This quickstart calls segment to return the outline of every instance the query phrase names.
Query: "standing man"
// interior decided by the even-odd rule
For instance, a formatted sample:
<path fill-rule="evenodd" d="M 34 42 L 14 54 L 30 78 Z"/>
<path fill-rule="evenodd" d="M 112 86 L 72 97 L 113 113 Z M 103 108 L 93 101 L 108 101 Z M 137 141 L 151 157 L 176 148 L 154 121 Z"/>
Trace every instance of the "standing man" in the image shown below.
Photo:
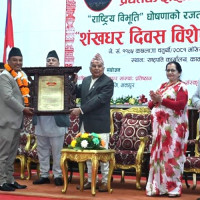
<path fill-rule="evenodd" d="M 98 52 L 92 60 L 90 64 L 90 68 L 91 76 L 85 77 L 81 85 L 77 86 L 77 90 L 76 93 L 78 98 L 81 98 L 81 104 L 80 108 L 75 108 L 71 110 L 71 114 L 80 115 L 80 131 L 89 133 L 94 132 L 100 134 L 101 138 L 106 142 L 106 148 L 108 149 L 109 140 L 110 132 L 110 101 L 113 94 L 114 84 L 112 80 L 108 76 L 104 74 L 104 62 L 100 54 Z M 99 187 L 99 192 L 104 192 L 108 191 L 107 188 L 107 184 L 109 168 L 109 163 L 104 163 L 100 162 L 102 177 L 101 185 Z M 84 189 L 91 189 L 91 161 L 87 161 L 88 175 L 88 182 L 84 184 Z M 77 189 L 81 188 L 78 185 Z"/>
<path fill-rule="evenodd" d="M 14 179 L 13 175 L 14 169 L 14 162 L 16 157 L 19 144 L 21 127 L 23 127 L 23 118 L 24 114 L 31 115 L 33 114 L 33 108 L 23 106 L 25 105 L 28 106 L 28 100 L 29 92 L 27 78 L 26 74 L 21 70 L 23 63 L 23 58 L 21 52 L 19 48 L 13 47 L 9 53 L 8 58 L 8 63 L 4 65 L 5 69 L 0 75 L 0 111 L 1 115 L 0 120 L 0 190 L 5 191 L 13 191 L 16 189 L 23 189 L 27 187 L 26 185 L 21 185 L 17 183 Z"/>
<path fill-rule="evenodd" d="M 69 127 L 69 116 L 65 114 L 54 114 L 56 115 L 42 116 L 34 116 L 33 121 L 34 126 L 35 124 L 35 133 L 37 137 L 37 149 L 40 166 L 40 178 L 34 181 L 33 180 L 33 184 L 49 184 L 50 182 L 49 176 L 50 164 L 50 157 L 52 154 L 53 160 L 53 164 L 52 169 L 54 178 L 54 182 L 56 186 L 60 186 L 63 185 L 62 172 L 60 167 L 61 149 L 63 148 L 64 138 L 67 131 L 67 127 Z M 59 67 L 59 58 L 55 50 L 48 52 L 48 54 L 46 60 L 46 66 L 49 67 Z"/>

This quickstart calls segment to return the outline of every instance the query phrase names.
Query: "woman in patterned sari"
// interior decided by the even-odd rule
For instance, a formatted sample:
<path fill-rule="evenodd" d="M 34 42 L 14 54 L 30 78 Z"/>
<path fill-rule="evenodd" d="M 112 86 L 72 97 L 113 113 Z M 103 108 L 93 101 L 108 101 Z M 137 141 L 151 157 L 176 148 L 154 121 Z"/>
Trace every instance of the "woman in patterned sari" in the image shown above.
<path fill-rule="evenodd" d="M 148 104 L 149 108 L 153 110 L 151 111 L 152 123 L 152 127 L 153 131 L 152 136 L 152 145 L 150 157 L 150 170 L 147 184 L 146 189 L 146 194 L 149 196 L 159 196 L 166 195 L 170 197 L 179 197 L 181 194 L 182 183 L 181 182 L 185 159 L 185 154 L 188 136 L 189 135 L 188 128 L 187 104 L 188 98 L 188 92 L 185 83 L 180 80 L 180 76 L 182 71 L 180 64 L 174 61 L 166 64 L 166 74 L 169 81 L 162 84 L 160 88 L 155 92 L 150 90 L 150 94 L 151 100 Z"/>

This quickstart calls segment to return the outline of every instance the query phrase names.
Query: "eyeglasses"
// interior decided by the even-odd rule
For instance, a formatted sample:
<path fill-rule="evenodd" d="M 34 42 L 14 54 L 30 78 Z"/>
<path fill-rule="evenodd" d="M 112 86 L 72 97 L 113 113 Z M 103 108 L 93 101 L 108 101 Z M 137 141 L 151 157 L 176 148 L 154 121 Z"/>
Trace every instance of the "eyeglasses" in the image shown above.
<path fill-rule="evenodd" d="M 172 69 L 167 69 L 166 71 L 167 73 L 172 72 L 173 73 L 177 71 L 178 70 Z"/>

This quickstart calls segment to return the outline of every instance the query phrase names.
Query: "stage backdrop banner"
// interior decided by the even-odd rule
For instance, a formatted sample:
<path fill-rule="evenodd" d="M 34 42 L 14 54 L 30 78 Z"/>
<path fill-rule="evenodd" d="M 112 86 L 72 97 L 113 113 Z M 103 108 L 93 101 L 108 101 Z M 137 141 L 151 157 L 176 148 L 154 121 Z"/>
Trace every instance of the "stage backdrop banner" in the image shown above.
<path fill-rule="evenodd" d="M 149 99 L 149 91 L 157 89 L 163 82 L 167 81 L 165 69 L 167 63 L 171 61 L 176 61 L 180 63 L 183 71 L 181 79 L 187 83 L 190 99 L 195 91 L 200 76 L 199 72 L 200 58 L 200 15 L 199 0 L 81 0 L 83 1 L 67 0 L 66 17 L 65 57 L 65 66 L 82 66 L 82 70 L 78 73 L 80 83 L 85 76 L 89 75 L 89 69 L 90 63 L 95 54 L 99 52 L 102 56 L 105 64 L 105 73 L 113 79 L 115 85 L 114 92 L 114 99 L 121 97 L 125 97 L 129 95 L 137 97 L 143 94 Z"/>

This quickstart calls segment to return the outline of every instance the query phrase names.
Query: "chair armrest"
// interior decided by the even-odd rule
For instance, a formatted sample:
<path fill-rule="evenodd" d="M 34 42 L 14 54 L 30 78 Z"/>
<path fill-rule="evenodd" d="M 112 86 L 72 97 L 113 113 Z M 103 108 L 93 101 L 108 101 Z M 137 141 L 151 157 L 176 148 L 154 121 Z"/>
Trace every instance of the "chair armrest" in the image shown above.
<path fill-rule="evenodd" d="M 200 140 L 198 139 L 193 140 L 195 141 L 195 157 L 199 157 L 200 155 L 199 148 L 200 144 Z"/>
<path fill-rule="evenodd" d="M 145 149 L 145 145 L 149 138 L 147 137 L 149 136 L 145 136 L 143 137 L 139 137 L 140 141 L 140 143 L 137 154 L 136 158 L 136 162 L 137 164 L 141 164 L 143 159 L 144 149 Z"/>
<path fill-rule="evenodd" d="M 36 138 L 34 134 L 27 134 L 27 143 L 25 147 L 25 151 L 34 150 L 35 149 L 37 145 Z"/>

